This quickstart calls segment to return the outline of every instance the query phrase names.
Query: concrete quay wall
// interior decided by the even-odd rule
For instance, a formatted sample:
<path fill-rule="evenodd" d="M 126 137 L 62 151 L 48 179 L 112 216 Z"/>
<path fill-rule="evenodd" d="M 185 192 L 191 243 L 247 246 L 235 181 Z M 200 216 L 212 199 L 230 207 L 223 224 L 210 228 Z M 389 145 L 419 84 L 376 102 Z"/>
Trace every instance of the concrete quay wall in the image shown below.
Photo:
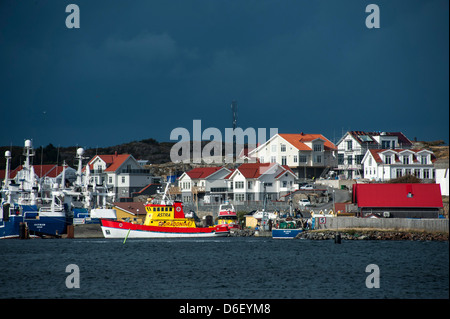
<path fill-rule="evenodd" d="M 390 229 L 408 229 L 428 231 L 444 232 L 449 233 L 449 219 L 421 219 L 399 218 L 368 218 L 346 217 L 328 217 L 322 218 L 319 222 L 319 217 L 316 217 L 315 225 L 315 229 L 332 229 L 355 228 L 367 228 Z"/>

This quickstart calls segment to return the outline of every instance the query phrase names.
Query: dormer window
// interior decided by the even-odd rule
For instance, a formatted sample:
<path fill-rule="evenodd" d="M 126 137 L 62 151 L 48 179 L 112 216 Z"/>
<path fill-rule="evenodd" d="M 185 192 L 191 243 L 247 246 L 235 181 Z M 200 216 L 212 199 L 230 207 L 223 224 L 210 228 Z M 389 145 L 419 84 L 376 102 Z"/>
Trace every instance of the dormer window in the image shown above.
<path fill-rule="evenodd" d="M 421 164 L 428 164 L 428 156 L 426 155 L 421 155 Z"/>
<path fill-rule="evenodd" d="M 389 155 L 390 156 L 385 156 L 385 164 L 391 164 L 391 156 Z"/>
<path fill-rule="evenodd" d="M 403 164 L 410 164 L 410 160 L 409 155 L 404 155 L 403 158 Z"/>
<path fill-rule="evenodd" d="M 314 151 L 317 152 L 321 152 L 322 150 L 322 145 L 320 144 L 314 144 Z"/>

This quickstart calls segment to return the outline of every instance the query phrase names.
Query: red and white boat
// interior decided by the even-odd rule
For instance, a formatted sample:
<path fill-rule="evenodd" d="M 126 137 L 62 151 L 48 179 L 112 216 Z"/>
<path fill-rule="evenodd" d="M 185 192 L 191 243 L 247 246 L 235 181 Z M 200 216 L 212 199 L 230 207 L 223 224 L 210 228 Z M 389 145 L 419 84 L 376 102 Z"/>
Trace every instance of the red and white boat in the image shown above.
<path fill-rule="evenodd" d="M 206 237 L 211 237 L 228 236 L 229 230 L 221 227 L 213 226 L 203 227 L 196 224 L 193 213 L 185 213 L 181 202 L 167 199 L 167 186 L 166 191 L 162 200 L 153 200 L 145 205 L 146 213 L 144 224 L 137 224 L 121 221 L 114 221 L 102 219 L 101 224 L 102 231 L 105 238 L 183 238 Z"/>
<path fill-rule="evenodd" d="M 220 205 L 219 209 L 217 227 L 218 228 L 224 231 L 236 230 L 241 228 L 239 224 L 237 214 L 235 209 L 233 205 L 228 203 L 227 203 Z"/>

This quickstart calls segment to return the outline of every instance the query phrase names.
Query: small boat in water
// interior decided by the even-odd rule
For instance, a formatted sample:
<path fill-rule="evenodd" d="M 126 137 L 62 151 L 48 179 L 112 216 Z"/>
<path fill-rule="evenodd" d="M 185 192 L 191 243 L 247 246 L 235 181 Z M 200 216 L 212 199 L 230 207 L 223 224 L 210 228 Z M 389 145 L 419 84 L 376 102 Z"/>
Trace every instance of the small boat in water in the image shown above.
<path fill-rule="evenodd" d="M 146 213 L 144 224 L 136 224 L 122 221 L 101 219 L 101 226 L 103 234 L 105 238 L 184 238 L 207 237 L 214 237 L 227 236 L 229 233 L 229 229 L 216 226 L 209 226 L 205 227 L 197 225 L 193 212 L 187 213 L 184 212 L 182 202 L 169 200 L 168 197 L 168 187 L 168 183 L 162 200 L 152 200 L 145 205 Z"/>
<path fill-rule="evenodd" d="M 229 203 L 220 204 L 218 216 L 217 226 L 225 231 L 230 230 L 237 230 L 241 228 L 239 224 L 237 214 L 235 209 L 233 205 Z"/>
<path fill-rule="evenodd" d="M 275 224 L 272 228 L 272 238 L 275 239 L 294 239 L 299 233 L 303 232 L 303 228 L 301 224 L 301 223 L 294 221 L 279 221 L 279 222 Z"/>

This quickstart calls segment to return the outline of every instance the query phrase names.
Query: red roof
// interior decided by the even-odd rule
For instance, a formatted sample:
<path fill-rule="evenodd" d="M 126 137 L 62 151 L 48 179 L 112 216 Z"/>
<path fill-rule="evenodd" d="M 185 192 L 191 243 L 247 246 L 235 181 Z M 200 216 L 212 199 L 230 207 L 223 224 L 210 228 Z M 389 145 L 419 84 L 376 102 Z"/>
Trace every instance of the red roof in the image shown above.
<path fill-rule="evenodd" d="M 269 168 L 275 166 L 273 165 L 277 165 L 274 163 L 245 163 L 241 165 L 236 169 L 246 178 L 257 178 L 264 174 Z"/>
<path fill-rule="evenodd" d="M 337 150 L 336 146 L 327 139 L 321 134 L 307 134 L 301 133 L 299 134 L 279 134 L 280 138 L 281 137 L 291 144 L 299 150 L 305 150 L 310 151 L 312 150 L 309 146 L 304 143 L 306 142 L 310 142 L 317 139 L 320 139 L 324 141 L 324 149 L 327 150 Z"/>
<path fill-rule="evenodd" d="M 89 166 L 90 170 L 94 169 L 92 162 L 98 157 L 103 160 L 106 164 L 106 168 L 105 171 L 115 171 L 132 155 L 128 154 L 122 154 L 118 155 L 117 154 L 113 155 L 97 155 L 89 161 Z"/>
<path fill-rule="evenodd" d="M 289 167 L 285 165 L 281 166 L 276 163 L 245 163 L 240 165 L 237 169 L 245 178 L 259 178 L 260 176 L 270 172 L 270 171 L 273 167 L 278 166 L 280 167 L 284 170 L 275 177 L 277 178 L 288 171 L 295 175 Z M 272 173 L 276 173 L 275 169 Z M 229 179 L 230 175 L 226 177 Z"/>
<path fill-rule="evenodd" d="M 47 164 L 43 165 L 32 165 L 35 173 L 39 178 L 44 177 L 53 177 L 53 178 L 60 174 L 63 170 L 63 166 L 57 166 L 54 164 Z M 23 169 L 22 165 L 17 166 L 14 170 L 10 171 L 10 179 L 12 179 L 16 177 L 17 173 Z M 2 176 L 0 172 L 0 178 L 4 179 L 5 175 L 4 171 L 3 169 L 3 174 Z M 67 165 L 66 168 L 68 167 Z"/>
<path fill-rule="evenodd" d="M 353 184 L 353 200 L 357 203 L 359 207 L 411 207 L 432 208 L 443 207 L 442 197 L 439 184 L 417 184 L 389 183 L 385 184 Z"/>
<path fill-rule="evenodd" d="M 224 167 L 198 167 L 200 168 L 195 168 L 185 173 L 192 179 L 202 179 L 206 178 L 216 172 L 222 169 Z"/>

